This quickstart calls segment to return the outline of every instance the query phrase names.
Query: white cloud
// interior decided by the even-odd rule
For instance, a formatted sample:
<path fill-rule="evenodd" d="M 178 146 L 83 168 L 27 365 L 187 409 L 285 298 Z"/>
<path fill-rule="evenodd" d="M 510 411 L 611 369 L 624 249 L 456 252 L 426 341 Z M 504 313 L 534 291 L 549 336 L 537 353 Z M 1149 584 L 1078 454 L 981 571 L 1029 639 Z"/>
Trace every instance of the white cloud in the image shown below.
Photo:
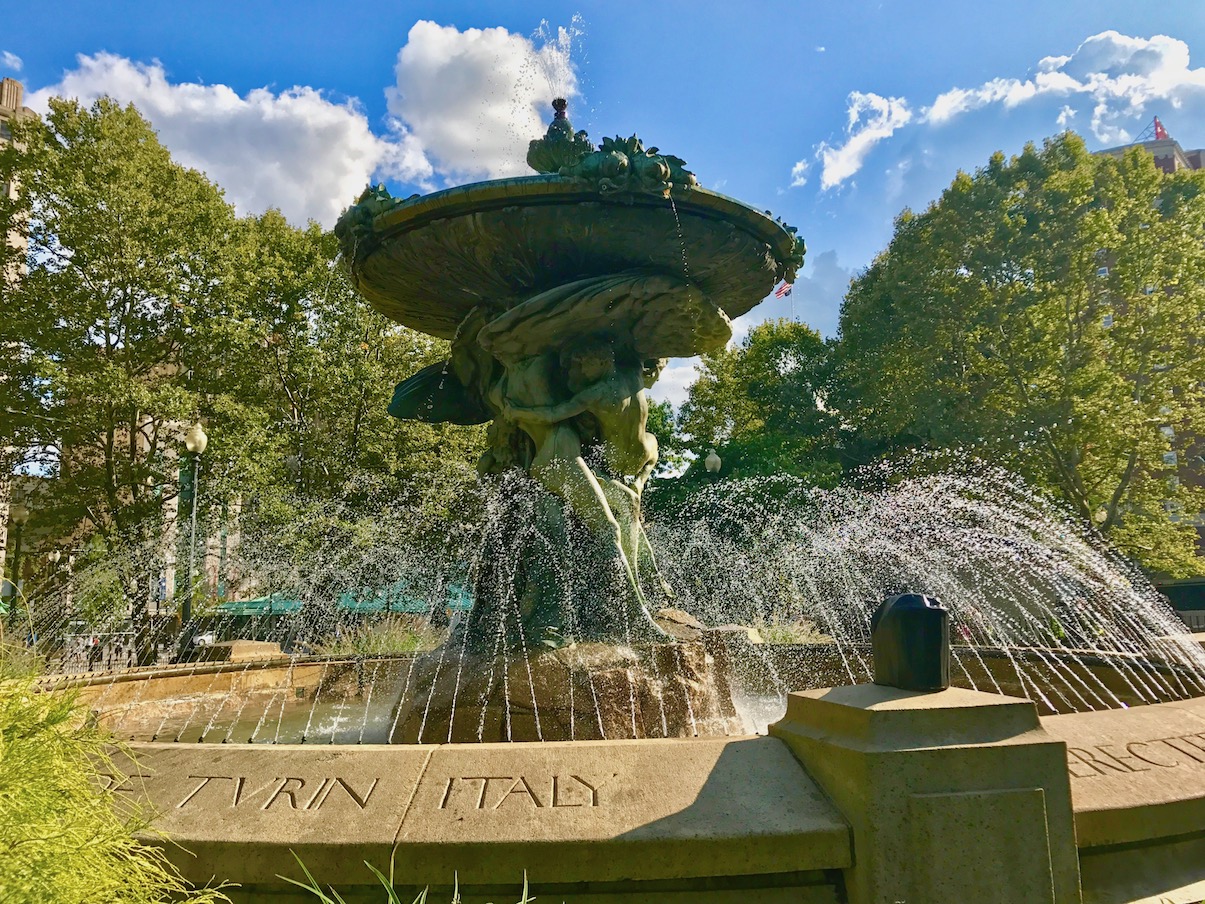
<path fill-rule="evenodd" d="M 689 387 L 697 377 L 696 365 L 701 359 L 697 357 L 672 359 L 662 372 L 658 380 L 648 392 L 649 397 L 656 401 L 669 401 L 676 409 L 687 399 Z"/>
<path fill-rule="evenodd" d="M 848 138 L 844 144 L 835 147 L 824 142 L 817 146 L 816 156 L 822 163 L 820 184 L 823 191 L 838 186 L 858 172 L 866 157 L 877 144 L 911 121 L 912 113 L 905 98 L 885 97 L 872 93 L 852 92 L 848 99 Z"/>
<path fill-rule="evenodd" d="M 931 103 L 914 113 L 907 99 L 853 91 L 849 96 L 847 138 L 843 144 L 820 143 L 814 147 L 814 157 L 822 163 L 820 186 L 823 191 L 838 186 L 859 172 L 873 148 L 906 126 L 941 127 L 976 111 L 1007 110 L 1038 105 L 1039 114 L 1049 109 L 1049 117 L 1062 129 L 1081 122 L 1095 140 L 1106 146 L 1130 142 L 1158 114 L 1167 123 L 1197 124 L 1205 121 L 1205 67 L 1191 68 L 1188 44 L 1165 34 L 1144 38 L 1107 31 L 1086 38 L 1072 54 L 1047 56 L 1038 61 L 1027 78 L 997 77 L 970 88 L 956 86 L 938 94 Z M 810 161 L 804 158 L 792 167 L 792 186 L 802 185 Z M 896 195 L 906 171 L 888 169 L 888 192 Z"/>
<path fill-rule="evenodd" d="M 424 20 L 413 25 L 396 63 L 396 84 L 387 91 L 390 112 L 405 122 L 412 135 L 440 171 L 454 180 L 503 177 L 530 173 L 525 162 L 528 141 L 543 134 L 553 96 L 572 97 L 577 94 L 576 76 L 569 62 L 569 49 L 577 29 L 559 29 L 554 37 L 542 29 L 543 42 L 538 48 L 529 38 L 498 28 L 461 30 Z"/>
<path fill-rule="evenodd" d="M 826 47 L 822 45 L 815 46 L 815 51 L 819 53 L 826 52 Z"/>
<path fill-rule="evenodd" d="M 1181 110 L 1187 103 L 1194 112 L 1184 118 L 1187 122 L 1205 115 L 1205 68 L 1191 68 L 1188 44 L 1163 34 L 1144 39 L 1107 31 L 1089 37 L 1070 55 L 1043 57 L 1030 78 L 997 78 L 971 89 L 955 88 L 938 96 L 922 113 L 923 122 L 940 125 L 966 113 L 996 104 L 1009 108 L 1041 98 L 1063 100 L 1057 121 L 1064 128 L 1080 110 L 1091 110 L 1090 128 L 1095 139 L 1105 143 L 1123 143 L 1133 139 L 1131 129 L 1140 121 L 1144 127 L 1148 116 L 1168 108 Z"/>
<path fill-rule="evenodd" d="M 9 51 L 5 50 L 0 52 L 0 66 L 19 72 L 23 67 L 23 62 L 20 57 Z"/>
<path fill-rule="evenodd" d="M 262 87 L 241 96 L 228 86 L 170 82 L 161 63 L 143 64 L 109 53 L 77 57 L 78 67 L 65 73 L 59 83 L 34 92 L 27 103 L 43 112 L 51 95 L 74 97 L 86 105 L 105 94 L 123 103 L 133 103 L 157 130 L 163 143 L 182 164 L 202 170 L 224 189 L 241 213 L 257 213 L 276 206 L 295 224 L 314 218 L 328 228 L 375 174 L 414 182 L 430 179 L 434 171 L 413 136 L 398 124 L 386 139 L 372 133 L 365 115 L 354 100 L 337 104 L 313 88 L 298 86 L 276 93 Z"/>
<path fill-rule="evenodd" d="M 807 174 L 810 168 L 810 162 L 806 160 L 799 160 L 793 166 L 791 172 L 791 187 L 801 187 L 807 184 Z"/>

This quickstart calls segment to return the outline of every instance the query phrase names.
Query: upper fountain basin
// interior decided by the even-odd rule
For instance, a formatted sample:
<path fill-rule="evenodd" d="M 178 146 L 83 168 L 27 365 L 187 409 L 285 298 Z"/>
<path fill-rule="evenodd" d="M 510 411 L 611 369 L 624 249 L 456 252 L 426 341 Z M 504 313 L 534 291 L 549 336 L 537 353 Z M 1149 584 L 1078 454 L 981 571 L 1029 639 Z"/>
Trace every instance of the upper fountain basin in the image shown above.
<path fill-rule="evenodd" d="M 736 200 L 704 189 L 675 186 L 669 196 L 632 192 L 602 192 L 586 181 L 555 175 L 538 175 L 470 184 L 396 202 L 382 192 L 349 209 L 337 228 L 357 289 L 378 311 L 408 327 L 449 340 L 468 313 L 484 302 L 507 310 L 539 293 L 576 280 L 633 271 L 675 276 L 698 288 L 730 317 L 741 316 L 765 298 L 779 280 L 793 280 L 801 259 L 802 244 L 788 226 Z"/>

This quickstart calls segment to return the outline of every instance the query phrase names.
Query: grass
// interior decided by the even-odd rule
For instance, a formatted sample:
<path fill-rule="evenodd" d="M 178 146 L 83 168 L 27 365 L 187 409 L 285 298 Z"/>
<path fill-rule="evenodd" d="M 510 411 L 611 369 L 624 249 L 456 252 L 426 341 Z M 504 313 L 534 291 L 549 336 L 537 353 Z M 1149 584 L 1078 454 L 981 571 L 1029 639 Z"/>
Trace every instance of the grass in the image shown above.
<path fill-rule="evenodd" d="M 363 624 L 338 636 L 329 636 L 315 645 L 315 653 L 333 657 L 386 655 L 430 650 L 435 648 L 442 640 L 442 635 L 430 626 L 425 618 L 410 616 L 391 616 L 375 622 Z"/>
<path fill-rule="evenodd" d="M 33 686 L 37 673 L 22 650 L 0 643 L 0 901 L 10 904 L 151 904 L 168 901 L 192 904 L 212 904 L 229 900 L 218 889 L 192 889 L 176 870 L 159 847 L 138 842 L 134 833 L 150 831 L 148 821 L 126 797 L 106 789 L 98 779 L 98 773 L 119 774 L 110 756 L 110 737 L 89 722 L 72 695 L 38 693 Z"/>
<path fill-rule="evenodd" d="M 754 626 L 765 644 L 785 644 L 830 643 L 834 641 L 832 637 L 820 631 L 814 623 L 806 619 L 788 622 L 773 618 L 769 621 L 760 622 Z"/>
<path fill-rule="evenodd" d="M 304 873 L 305 883 L 282 875 L 278 877 L 313 894 L 323 904 L 347 904 L 333 887 L 328 886 L 329 894 L 324 891 L 300 858 L 293 852 L 294 858 Z M 371 870 L 381 884 L 384 893 L 383 904 L 405 904 L 394 887 L 394 864 L 391 856 L 389 877 L 387 877 L 371 864 L 364 860 L 365 865 Z M 527 877 L 524 873 L 522 897 L 516 904 L 529 904 L 536 899 L 529 896 Z M 427 904 L 428 889 L 423 889 L 410 904 Z M 460 904 L 458 881 L 454 880 L 455 884 L 451 904 Z"/>

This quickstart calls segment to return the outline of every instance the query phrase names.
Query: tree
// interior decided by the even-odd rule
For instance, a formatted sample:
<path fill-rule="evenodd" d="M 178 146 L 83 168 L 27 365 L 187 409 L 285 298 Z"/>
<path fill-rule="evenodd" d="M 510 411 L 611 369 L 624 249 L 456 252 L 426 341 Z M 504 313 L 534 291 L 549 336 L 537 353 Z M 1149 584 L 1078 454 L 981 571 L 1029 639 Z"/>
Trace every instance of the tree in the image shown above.
<path fill-rule="evenodd" d="M 834 450 L 836 420 L 824 403 L 830 377 L 829 349 L 816 331 L 802 323 L 783 319 L 754 326 L 737 347 L 704 357 L 699 374 L 680 413 L 679 429 L 689 437 L 691 451 L 704 458 L 712 447 L 720 451 L 725 473 L 741 476 L 784 473 L 805 476 L 819 483 L 830 483 L 839 472 Z"/>
<path fill-rule="evenodd" d="M 135 600 L 151 591 L 146 556 L 113 554 L 117 549 L 168 552 L 185 426 L 200 418 L 211 439 L 201 462 L 201 519 L 216 522 L 225 506 L 241 507 L 250 524 L 276 526 L 327 500 L 369 511 L 385 496 L 418 498 L 437 507 L 428 483 L 469 480 L 480 430 L 395 422 L 385 412 L 393 383 L 448 352 L 442 344 L 391 323 L 363 304 L 336 263 L 337 243 L 316 225 L 296 230 L 276 211 L 241 220 L 204 175 L 176 164 L 137 110 L 103 99 L 86 109 L 71 101 L 52 100 L 47 118 L 13 124 L 15 143 L 0 154 L 0 183 L 11 179 L 21 187 L 16 199 L 3 198 L 3 223 L 28 239 L 27 273 L 3 286 L 0 346 L 8 356 L 0 386 L 0 448 L 22 449 L 25 467 L 53 478 L 53 489 L 38 511 L 39 528 L 76 545 L 92 534 L 102 542 L 88 545 L 115 565 L 119 593 L 137 585 Z M 15 268 L 19 249 L 13 246 L 3 264 Z"/>
<path fill-rule="evenodd" d="M 834 486 L 840 475 L 838 421 L 824 403 L 830 381 L 829 348 L 816 331 L 802 323 L 782 319 L 763 323 L 753 328 L 736 347 L 703 357 L 698 374 L 676 419 L 668 442 L 658 434 L 663 446 L 679 449 L 682 460 L 693 459 L 684 474 L 677 479 L 656 481 L 650 487 L 649 512 L 655 518 L 675 511 L 691 493 L 712 482 L 702 462 L 714 447 L 722 459 L 722 474 L 733 478 L 790 474 L 820 486 Z"/>
<path fill-rule="evenodd" d="M 228 380 L 216 388 L 226 396 L 252 399 L 257 411 L 255 446 L 261 453 L 259 471 L 251 483 L 245 473 L 226 493 L 254 489 L 257 501 L 249 514 L 260 527 L 273 527 L 300 516 L 300 509 L 334 503 L 344 512 L 372 514 L 386 500 L 392 505 L 432 504 L 431 484 L 447 488 L 446 501 L 454 495 L 453 487 L 473 480 L 473 467 L 483 445 L 482 428 L 397 421 L 386 412 L 396 382 L 448 355 L 449 345 L 393 323 L 368 307 L 353 289 L 345 269 L 338 265 L 336 238 L 313 223 L 305 230 L 290 227 L 276 210 L 244 222 L 247 268 L 236 277 L 233 292 L 242 299 L 248 316 L 239 323 L 237 339 L 220 338 L 224 347 L 235 344 L 248 350 L 228 367 Z"/>
<path fill-rule="evenodd" d="M 1079 137 L 1067 132 L 1008 161 L 999 152 L 975 174 L 961 173 L 926 213 L 901 213 L 891 244 L 852 285 L 841 312 L 836 405 L 857 433 L 864 456 L 912 448 L 962 449 L 1014 469 L 1038 486 L 1061 496 L 1082 518 L 1094 520 L 1118 546 L 1153 569 L 1179 575 L 1200 568 L 1190 516 L 1200 510 L 1200 494 L 1175 481 L 1176 457 L 1205 426 L 1202 392 L 1205 387 L 1205 173 L 1162 174 L 1144 151 L 1130 151 L 1120 160 L 1089 155 Z"/>
<path fill-rule="evenodd" d="M 6 203 L 4 221 L 28 240 L 28 273 L 5 284 L 0 340 L 13 365 L 4 382 L 6 418 L 0 444 L 24 450 L 26 466 L 60 477 L 51 501 L 62 532 L 83 522 L 106 537 L 140 540 L 164 503 L 160 491 L 180 423 L 200 413 L 196 379 L 204 365 L 196 335 L 225 314 L 221 290 L 233 263 L 224 250 L 234 224 L 234 212 L 202 174 L 174 164 L 148 124 L 132 109 L 102 98 L 88 110 L 73 102 L 52 99 L 47 119 L 13 123 L 14 143 L 0 154 L 0 181 L 13 180 L 21 187 L 16 200 Z"/>

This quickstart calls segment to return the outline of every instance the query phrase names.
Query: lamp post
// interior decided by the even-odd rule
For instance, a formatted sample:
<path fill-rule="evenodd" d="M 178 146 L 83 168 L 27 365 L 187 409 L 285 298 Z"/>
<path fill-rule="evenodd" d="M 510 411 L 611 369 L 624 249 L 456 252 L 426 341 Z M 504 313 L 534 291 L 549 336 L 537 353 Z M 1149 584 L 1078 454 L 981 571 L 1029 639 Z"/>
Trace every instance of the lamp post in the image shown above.
<path fill-rule="evenodd" d="M 13 576 L 12 585 L 14 589 L 14 601 L 21 591 L 21 561 L 23 528 L 29 519 L 31 512 L 26 506 L 20 503 L 11 505 L 9 515 L 15 527 L 14 534 L 14 548 L 12 572 Z"/>
<path fill-rule="evenodd" d="M 208 438 L 203 429 L 202 424 L 198 421 L 189 428 L 184 437 L 185 446 L 192 459 L 192 475 L 190 484 L 191 504 L 191 520 L 188 561 L 185 584 L 185 594 L 181 612 L 182 630 L 186 630 L 191 618 L 192 588 L 192 577 L 195 553 L 198 495 L 199 461 L 207 446 Z"/>

